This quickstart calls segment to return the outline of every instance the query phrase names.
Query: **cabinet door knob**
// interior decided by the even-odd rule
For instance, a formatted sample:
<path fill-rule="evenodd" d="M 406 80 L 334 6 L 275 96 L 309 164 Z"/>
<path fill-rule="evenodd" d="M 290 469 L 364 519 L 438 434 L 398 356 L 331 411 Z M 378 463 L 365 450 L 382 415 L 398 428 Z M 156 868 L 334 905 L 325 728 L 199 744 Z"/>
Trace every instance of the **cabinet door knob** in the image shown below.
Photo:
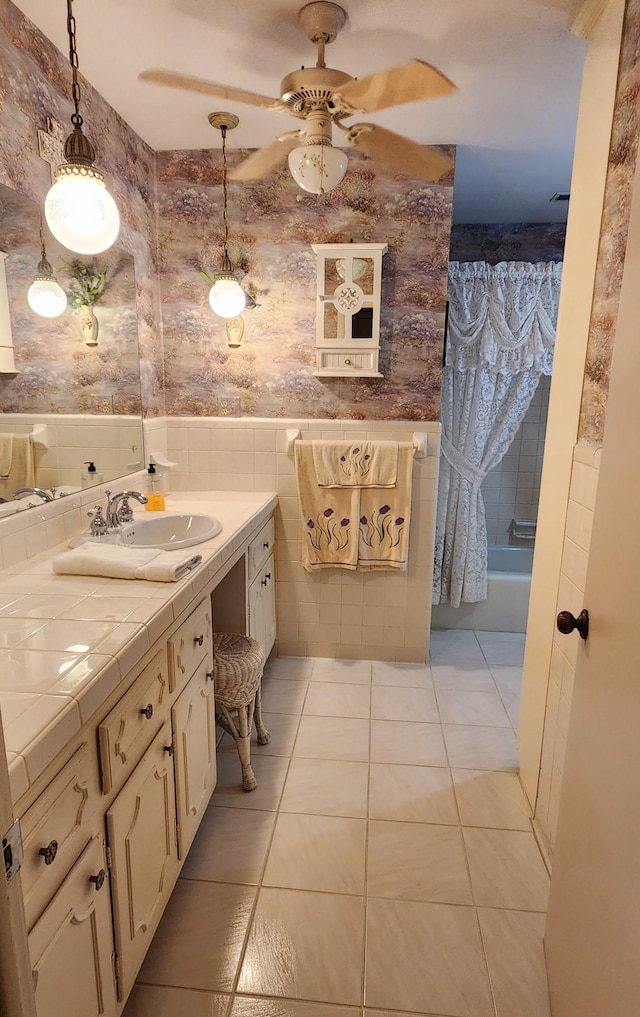
<path fill-rule="evenodd" d="M 583 609 L 576 619 L 570 611 L 560 611 L 557 617 L 557 627 L 560 632 L 564 634 L 570 634 L 575 628 L 583 640 L 587 639 L 589 631 L 589 617 L 587 609 Z"/>
<path fill-rule="evenodd" d="M 204 635 L 201 634 L 201 635 L 194 637 L 194 641 L 197 645 L 202 646 L 204 641 Z"/>
<path fill-rule="evenodd" d="M 173 756 L 174 752 L 174 750 L 173 745 L 168 745 L 163 747 L 163 751 L 169 755 L 169 756 Z"/>
<path fill-rule="evenodd" d="M 206 679 L 212 680 L 214 676 L 214 672 L 212 671 L 208 671 L 205 675 Z"/>
<path fill-rule="evenodd" d="M 344 359 L 344 364 L 350 366 L 351 364 L 351 359 L 347 358 Z"/>
<path fill-rule="evenodd" d="M 148 720 L 152 718 L 153 714 L 153 704 L 149 704 L 145 707 L 140 709 L 140 714 L 146 717 Z"/>
<path fill-rule="evenodd" d="M 96 892 L 102 888 L 106 877 L 106 872 L 104 868 L 102 868 L 97 875 L 89 876 L 89 882 L 95 885 Z"/>
<path fill-rule="evenodd" d="M 49 865 L 53 863 L 57 854 L 58 846 L 58 842 L 55 840 L 51 840 L 47 847 L 39 849 L 39 855 L 43 857 L 45 865 Z"/>
<path fill-rule="evenodd" d="M 271 578 L 271 574 L 270 572 L 265 574 L 265 578 L 262 580 L 261 584 L 266 587 L 268 584 L 268 582 Z"/>
<path fill-rule="evenodd" d="M 265 549 L 269 549 L 270 545 L 269 541 L 265 541 L 263 544 L 263 548 Z"/>

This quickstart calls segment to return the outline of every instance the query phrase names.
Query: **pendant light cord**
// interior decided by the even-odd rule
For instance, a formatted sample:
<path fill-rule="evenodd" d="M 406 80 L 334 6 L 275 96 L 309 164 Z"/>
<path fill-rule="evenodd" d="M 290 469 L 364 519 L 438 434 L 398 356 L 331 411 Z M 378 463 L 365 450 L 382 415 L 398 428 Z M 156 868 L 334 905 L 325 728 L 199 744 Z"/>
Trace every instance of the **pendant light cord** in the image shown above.
<path fill-rule="evenodd" d="M 73 0 L 67 0 L 67 24 L 69 39 L 69 57 L 72 70 L 72 96 L 75 108 L 75 112 L 71 117 L 71 121 L 75 127 L 82 127 L 83 119 L 80 114 L 79 109 L 81 95 L 78 74 L 79 65 L 76 44 L 76 23 L 75 18 L 72 12 L 72 4 Z"/>
<path fill-rule="evenodd" d="M 43 228 L 42 217 L 40 217 L 39 231 L 41 247 L 41 260 L 44 261 L 46 260 L 46 253 L 44 237 L 43 232 Z"/>
<path fill-rule="evenodd" d="M 227 199 L 227 174 L 226 151 L 226 135 L 227 129 L 223 124 L 220 129 L 222 137 L 223 174 L 223 212 L 224 234 L 224 254 L 228 259 L 228 222 Z"/>

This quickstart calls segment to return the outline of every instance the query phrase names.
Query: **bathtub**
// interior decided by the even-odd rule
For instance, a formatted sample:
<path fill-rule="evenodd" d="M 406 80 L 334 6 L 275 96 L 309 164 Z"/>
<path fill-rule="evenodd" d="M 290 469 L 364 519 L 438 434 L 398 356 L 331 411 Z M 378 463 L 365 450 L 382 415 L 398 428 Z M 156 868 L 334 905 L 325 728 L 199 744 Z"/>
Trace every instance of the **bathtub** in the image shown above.
<path fill-rule="evenodd" d="M 431 625 L 432 629 L 448 629 L 452 628 L 515 632 L 524 632 L 526 628 L 533 556 L 533 549 L 526 547 L 497 546 L 488 548 L 488 600 L 473 604 L 462 604 L 456 609 L 447 604 L 436 605 L 432 607 Z"/>

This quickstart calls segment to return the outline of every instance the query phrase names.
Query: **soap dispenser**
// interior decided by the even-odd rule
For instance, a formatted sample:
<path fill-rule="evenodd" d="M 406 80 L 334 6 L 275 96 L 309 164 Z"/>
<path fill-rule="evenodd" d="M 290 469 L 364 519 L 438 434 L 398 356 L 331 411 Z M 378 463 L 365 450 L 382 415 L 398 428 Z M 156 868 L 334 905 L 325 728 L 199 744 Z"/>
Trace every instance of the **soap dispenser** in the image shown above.
<path fill-rule="evenodd" d="M 163 511 L 165 508 L 165 495 L 161 488 L 161 478 L 156 471 L 154 464 L 152 463 L 148 466 L 147 477 L 147 502 L 144 507 L 148 511 Z"/>
<path fill-rule="evenodd" d="M 84 465 L 88 466 L 86 471 L 81 471 L 81 487 L 84 488 L 92 487 L 103 482 L 103 474 L 97 471 L 96 467 L 93 461 L 85 461 Z"/>

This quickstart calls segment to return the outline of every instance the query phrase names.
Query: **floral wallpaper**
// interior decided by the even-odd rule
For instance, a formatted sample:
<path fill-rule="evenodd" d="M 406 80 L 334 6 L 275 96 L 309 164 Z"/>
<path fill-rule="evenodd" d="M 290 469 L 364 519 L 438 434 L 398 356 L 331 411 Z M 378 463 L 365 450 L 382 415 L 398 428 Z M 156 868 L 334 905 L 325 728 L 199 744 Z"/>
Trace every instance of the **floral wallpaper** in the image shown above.
<path fill-rule="evenodd" d="M 300 416 L 361 419 L 438 419 L 446 285 L 452 202 L 452 179 L 431 185 L 391 173 L 354 151 L 349 153 L 349 169 L 341 185 L 323 197 L 303 194 L 284 167 L 263 181 L 229 183 L 229 251 L 232 262 L 244 272 L 243 286 L 255 294 L 255 306 L 244 311 L 245 333 L 241 348 L 229 349 L 224 321 L 213 314 L 208 305 L 208 284 L 199 269 L 213 275 L 222 253 L 222 166 L 220 150 L 158 153 L 158 240 L 165 356 L 166 408 L 169 415 L 236 415 L 270 417 Z M 380 379 L 314 378 L 315 356 L 316 260 L 312 243 L 388 242 L 389 249 L 383 260 Z M 230 168 L 249 153 L 233 149 L 227 154 Z"/>
<path fill-rule="evenodd" d="M 487 224 L 453 224 L 451 237 L 450 260 L 466 262 L 484 261 L 492 265 L 505 261 L 522 261 L 532 263 L 551 261 L 562 261 L 563 257 L 566 229 L 566 223 L 491 223 Z"/>
<path fill-rule="evenodd" d="M 97 152 L 96 164 L 102 169 L 119 208 L 122 224 L 117 245 L 134 258 L 142 399 L 146 415 L 157 416 L 164 412 L 160 315 L 160 295 L 155 260 L 155 154 L 85 80 L 81 78 L 82 106 L 86 132 Z M 49 166 L 38 154 L 38 129 L 45 129 L 48 116 L 58 120 L 71 130 L 71 85 L 68 61 L 9 0 L 0 0 L 0 184 L 29 197 L 41 207 L 50 184 Z M 78 393 L 70 387 L 57 393 L 56 404 L 60 412 L 77 412 Z M 48 351 L 47 371 L 69 352 L 60 334 L 55 333 Z M 33 397 L 24 392 L 11 403 L 14 409 L 21 412 L 32 407 Z"/>
<path fill-rule="evenodd" d="M 640 132 L 640 0 L 627 0 L 607 175 L 598 258 L 586 361 L 579 432 L 580 439 L 596 444 L 602 441 L 609 385 L 610 370 L 629 223 L 630 209 Z"/>

